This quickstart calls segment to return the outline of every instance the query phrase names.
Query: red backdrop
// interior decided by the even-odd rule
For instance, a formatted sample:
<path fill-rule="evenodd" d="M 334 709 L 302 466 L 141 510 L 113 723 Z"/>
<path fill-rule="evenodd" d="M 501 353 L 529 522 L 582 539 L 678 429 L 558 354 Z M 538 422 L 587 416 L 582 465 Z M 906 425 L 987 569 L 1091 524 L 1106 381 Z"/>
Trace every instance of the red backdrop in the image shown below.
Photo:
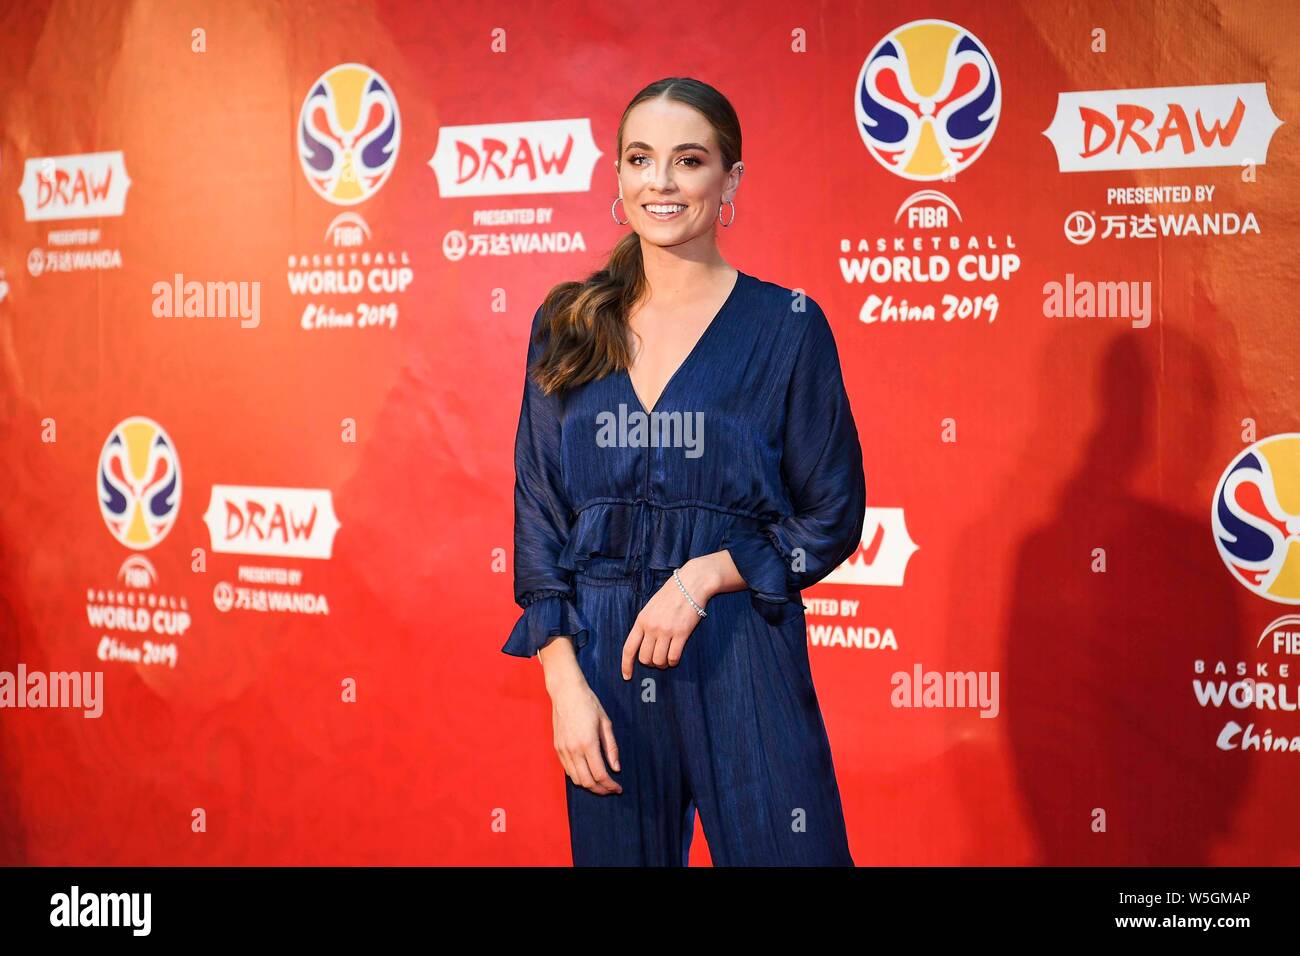
<path fill-rule="evenodd" d="M 699 77 L 728 95 L 742 120 L 746 174 L 720 248 L 733 266 L 813 295 L 832 320 L 864 448 L 870 509 L 860 554 L 806 595 L 813 666 L 858 864 L 1300 863 L 1293 809 L 1300 751 L 1241 748 L 1252 732 L 1285 743 L 1300 733 L 1289 607 L 1300 602 L 1300 450 L 1296 368 L 1298 12 L 1292 3 L 761 3 L 661 2 L 651 18 L 603 4 L 25 2 L 0 14 L 0 671 L 101 671 L 103 717 L 68 709 L 0 709 L 0 862 L 46 864 L 569 863 L 564 787 L 539 666 L 499 652 L 519 611 L 511 599 L 513 449 L 529 320 L 549 286 L 596 269 L 621 232 L 609 215 L 618 117 L 640 86 L 669 74 Z M 998 674 L 998 709 L 896 706 L 895 676 L 915 671 Z M 885 299 L 919 321 L 891 321 Z M 698 830 L 692 862 L 709 860 Z"/>

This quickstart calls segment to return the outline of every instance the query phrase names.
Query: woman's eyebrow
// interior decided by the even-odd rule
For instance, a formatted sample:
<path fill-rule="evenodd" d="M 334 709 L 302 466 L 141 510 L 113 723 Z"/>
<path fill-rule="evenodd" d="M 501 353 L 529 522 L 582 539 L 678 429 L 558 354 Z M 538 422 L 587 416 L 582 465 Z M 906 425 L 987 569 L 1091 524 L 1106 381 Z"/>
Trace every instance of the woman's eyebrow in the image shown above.
<path fill-rule="evenodd" d="M 708 147 L 698 143 L 685 143 L 677 145 L 670 152 L 677 152 L 694 149 L 709 153 Z M 653 151 L 653 147 L 648 144 L 641 141 L 636 141 L 629 144 L 625 148 L 625 152 L 634 149 L 641 149 Z"/>

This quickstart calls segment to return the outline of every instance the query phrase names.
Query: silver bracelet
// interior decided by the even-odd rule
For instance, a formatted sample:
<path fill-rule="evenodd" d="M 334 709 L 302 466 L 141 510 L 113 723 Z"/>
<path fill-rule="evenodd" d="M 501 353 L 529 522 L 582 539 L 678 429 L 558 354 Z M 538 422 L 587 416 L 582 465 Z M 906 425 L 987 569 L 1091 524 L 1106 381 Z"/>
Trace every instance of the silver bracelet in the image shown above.
<path fill-rule="evenodd" d="M 702 618 L 707 616 L 707 612 L 696 603 L 687 591 L 678 575 L 678 570 L 674 568 L 673 577 L 679 589 L 696 612 L 698 616 Z"/>

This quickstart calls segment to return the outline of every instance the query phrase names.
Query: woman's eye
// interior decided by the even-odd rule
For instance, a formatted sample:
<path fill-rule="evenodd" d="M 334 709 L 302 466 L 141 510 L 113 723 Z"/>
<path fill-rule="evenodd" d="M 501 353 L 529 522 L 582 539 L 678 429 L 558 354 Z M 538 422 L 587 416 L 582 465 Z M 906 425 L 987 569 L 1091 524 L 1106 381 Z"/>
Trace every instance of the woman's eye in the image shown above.
<path fill-rule="evenodd" d="M 689 168 L 694 168 L 701 165 L 701 161 L 697 158 L 693 156 L 686 156 L 681 158 L 683 162 L 689 162 Z M 650 158 L 644 154 L 637 154 L 630 158 L 629 162 L 634 165 L 637 165 L 639 160 Z"/>

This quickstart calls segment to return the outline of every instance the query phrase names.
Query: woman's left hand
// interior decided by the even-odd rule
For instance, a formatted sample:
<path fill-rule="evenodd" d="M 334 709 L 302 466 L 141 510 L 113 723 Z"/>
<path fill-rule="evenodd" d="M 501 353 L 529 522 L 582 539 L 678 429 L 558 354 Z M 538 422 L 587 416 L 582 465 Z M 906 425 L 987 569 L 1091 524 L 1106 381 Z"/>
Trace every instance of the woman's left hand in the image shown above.
<path fill-rule="evenodd" d="M 663 669 L 678 664 L 686 641 L 702 619 L 680 591 L 675 580 L 670 577 L 639 613 L 629 633 L 622 656 L 622 675 L 625 680 L 631 679 L 634 658 L 643 664 Z M 688 561 L 677 571 L 682 583 L 695 602 L 703 609 L 716 589 L 717 573 L 712 560 L 719 554 L 702 556 Z"/>

